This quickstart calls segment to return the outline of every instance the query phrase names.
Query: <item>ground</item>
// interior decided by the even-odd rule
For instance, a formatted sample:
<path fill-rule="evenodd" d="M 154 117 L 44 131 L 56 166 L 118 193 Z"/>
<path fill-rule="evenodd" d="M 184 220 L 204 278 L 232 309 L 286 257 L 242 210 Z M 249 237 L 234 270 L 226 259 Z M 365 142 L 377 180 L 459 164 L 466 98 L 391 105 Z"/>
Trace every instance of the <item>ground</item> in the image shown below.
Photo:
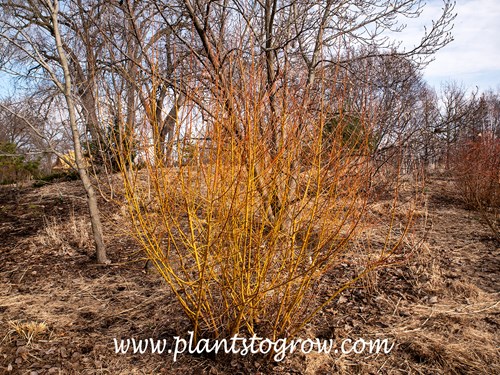
<path fill-rule="evenodd" d="M 408 240 L 419 248 L 405 263 L 382 269 L 331 303 L 306 329 L 307 336 L 340 341 L 345 338 L 387 338 L 396 344 L 390 354 L 291 354 L 282 362 L 269 361 L 258 355 L 242 357 L 235 355 L 199 356 L 182 353 L 175 363 L 171 354 L 115 354 L 113 338 L 150 338 L 172 340 L 173 336 L 188 337 L 189 325 L 163 281 L 156 272 L 144 271 L 145 262 L 138 246 L 130 236 L 123 235 L 123 213 L 111 202 L 101 201 L 111 265 L 102 266 L 95 263 L 82 189 L 78 181 L 62 182 L 37 188 L 29 186 L 0 186 L 0 373 L 27 374 L 339 374 L 500 374 L 500 247 L 490 236 L 487 228 L 479 222 L 476 213 L 467 209 L 454 194 L 452 182 L 447 177 L 437 176 L 427 179 L 425 191 L 428 206 L 420 215 L 422 224 L 415 227 Z M 327 294 L 336 274 L 324 278 L 321 293 Z"/>

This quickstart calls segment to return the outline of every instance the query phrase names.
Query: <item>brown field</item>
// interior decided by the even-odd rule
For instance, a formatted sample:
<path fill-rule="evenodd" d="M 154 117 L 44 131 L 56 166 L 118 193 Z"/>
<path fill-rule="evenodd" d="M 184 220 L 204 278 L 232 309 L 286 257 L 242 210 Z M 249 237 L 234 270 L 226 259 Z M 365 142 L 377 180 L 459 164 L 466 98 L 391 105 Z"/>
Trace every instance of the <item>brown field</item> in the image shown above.
<path fill-rule="evenodd" d="M 500 374 L 500 246 L 490 235 L 487 227 L 478 222 L 478 214 L 467 209 L 454 194 L 451 180 L 437 175 L 426 182 L 427 209 L 418 215 L 428 220 L 416 225 L 409 238 L 410 243 L 419 244 L 418 251 L 404 264 L 381 270 L 340 297 L 315 318 L 303 334 L 310 338 L 333 339 L 338 343 L 345 338 L 358 339 L 387 338 L 396 345 L 390 354 L 290 354 L 281 362 L 268 361 L 261 355 L 246 356 L 228 355 L 206 356 L 181 354 L 175 363 L 171 354 L 115 354 L 113 338 L 148 338 L 172 340 L 173 336 L 188 337 L 189 324 L 161 277 L 154 271 L 144 272 L 145 261 L 139 247 L 132 238 L 126 235 L 123 213 L 113 204 L 102 201 L 106 238 L 112 265 L 100 266 L 95 263 L 83 192 L 78 181 L 48 185 L 41 188 L 0 186 L 0 373 L 27 374 L 345 374 Z M 327 295 L 339 275 L 333 272 L 323 279 L 319 292 Z"/>

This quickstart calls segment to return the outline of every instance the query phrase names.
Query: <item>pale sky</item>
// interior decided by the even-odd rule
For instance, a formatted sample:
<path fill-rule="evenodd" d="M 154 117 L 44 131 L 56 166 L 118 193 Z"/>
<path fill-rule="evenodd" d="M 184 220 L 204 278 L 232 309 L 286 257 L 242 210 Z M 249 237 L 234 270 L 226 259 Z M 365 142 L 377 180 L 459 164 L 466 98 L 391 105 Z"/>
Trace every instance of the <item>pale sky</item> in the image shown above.
<path fill-rule="evenodd" d="M 454 22 L 452 33 L 454 40 L 435 55 L 435 60 L 424 70 L 424 77 L 430 85 L 439 90 L 441 83 L 452 79 L 463 84 L 467 89 L 472 89 L 477 85 L 481 91 L 491 88 L 495 90 L 500 86 L 500 0 L 456 0 L 455 11 L 458 15 Z M 424 24 L 430 25 L 430 21 L 437 18 L 442 6 L 442 0 L 428 0 L 421 18 L 408 24 L 408 28 L 401 34 L 401 38 L 411 40 L 412 36 L 422 35 Z"/>
<path fill-rule="evenodd" d="M 0 71 L 0 98 L 3 97 L 7 96 L 10 94 L 12 94 L 12 90 L 10 87 L 10 85 L 8 77 L 4 72 Z"/>
<path fill-rule="evenodd" d="M 424 77 L 430 85 L 439 90 L 442 83 L 453 79 L 472 91 L 476 85 L 482 91 L 491 88 L 495 90 L 500 87 L 500 0 L 458 0 L 454 11 L 458 13 L 452 33 L 455 40 L 435 55 L 435 61 L 431 62 L 424 72 Z M 442 7 L 442 0 L 428 0 L 423 13 L 418 19 L 405 21 L 408 26 L 397 38 L 401 39 L 404 45 L 411 47 L 422 34 L 424 30 L 423 25 L 431 25 L 431 20 L 437 18 Z M 0 96 L 6 95 L 8 91 L 12 91 L 4 75 L 0 71 Z"/>

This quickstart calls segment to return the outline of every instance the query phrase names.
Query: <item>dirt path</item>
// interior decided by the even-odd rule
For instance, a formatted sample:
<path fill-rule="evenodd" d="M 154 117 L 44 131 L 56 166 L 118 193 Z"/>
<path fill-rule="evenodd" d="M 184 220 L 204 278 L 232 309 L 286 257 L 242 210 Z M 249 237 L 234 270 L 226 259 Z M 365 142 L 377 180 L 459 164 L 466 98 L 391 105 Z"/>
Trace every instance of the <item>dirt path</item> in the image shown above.
<path fill-rule="evenodd" d="M 500 245 L 495 241 L 486 225 L 481 224 L 478 213 L 467 209 L 457 198 L 451 197 L 448 191 L 450 182 L 439 180 L 433 182 L 432 195 L 430 201 L 430 216 L 432 227 L 428 235 L 428 243 L 433 251 L 439 253 L 442 267 L 450 278 L 458 277 L 468 281 L 487 292 L 496 293 L 500 292 Z"/>

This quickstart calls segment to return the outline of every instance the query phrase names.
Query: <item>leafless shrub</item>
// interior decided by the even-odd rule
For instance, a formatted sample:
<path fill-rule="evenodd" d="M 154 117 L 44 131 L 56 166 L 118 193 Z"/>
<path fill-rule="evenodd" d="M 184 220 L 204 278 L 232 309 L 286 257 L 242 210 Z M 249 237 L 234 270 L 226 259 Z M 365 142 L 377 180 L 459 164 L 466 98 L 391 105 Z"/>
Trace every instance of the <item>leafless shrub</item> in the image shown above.
<path fill-rule="evenodd" d="M 260 72 L 240 62 L 242 80 L 229 88 L 234 107 L 229 111 L 226 97 L 214 95 L 208 105 L 214 120 L 207 123 L 198 142 L 189 145 L 190 162 L 167 168 L 161 161 L 148 162 L 142 171 L 129 170 L 127 159 L 121 162 L 128 210 L 138 241 L 174 293 L 198 336 L 226 337 L 242 332 L 273 338 L 295 335 L 319 311 L 341 293 L 374 270 L 390 263 L 402 253 L 402 240 L 412 222 L 411 214 L 400 220 L 397 213 L 398 191 L 385 213 L 387 233 L 370 256 L 344 280 L 339 280 L 334 293 L 328 296 L 318 295 L 318 287 L 323 277 L 339 265 L 344 256 L 351 251 L 350 243 L 365 229 L 372 165 L 368 152 L 372 123 L 368 108 L 348 109 L 343 92 L 330 88 L 338 114 L 332 125 L 329 106 L 320 100 L 298 98 L 293 91 L 283 89 L 277 96 L 273 116 L 274 129 L 270 124 L 268 103 L 262 98 Z M 191 134 L 199 125 L 194 115 L 187 113 L 183 119 L 184 133 Z M 178 142 L 175 154 L 184 156 L 186 143 Z M 352 112 L 348 116 L 341 115 L 344 110 Z M 352 137 L 354 126 L 357 136 Z"/>
<path fill-rule="evenodd" d="M 470 207 L 477 210 L 481 219 L 490 229 L 497 240 L 500 241 L 500 141 L 494 134 L 488 133 L 478 136 L 477 139 L 463 141 L 457 145 L 453 160 L 453 169 L 455 180 L 455 185 L 465 203 Z"/>

